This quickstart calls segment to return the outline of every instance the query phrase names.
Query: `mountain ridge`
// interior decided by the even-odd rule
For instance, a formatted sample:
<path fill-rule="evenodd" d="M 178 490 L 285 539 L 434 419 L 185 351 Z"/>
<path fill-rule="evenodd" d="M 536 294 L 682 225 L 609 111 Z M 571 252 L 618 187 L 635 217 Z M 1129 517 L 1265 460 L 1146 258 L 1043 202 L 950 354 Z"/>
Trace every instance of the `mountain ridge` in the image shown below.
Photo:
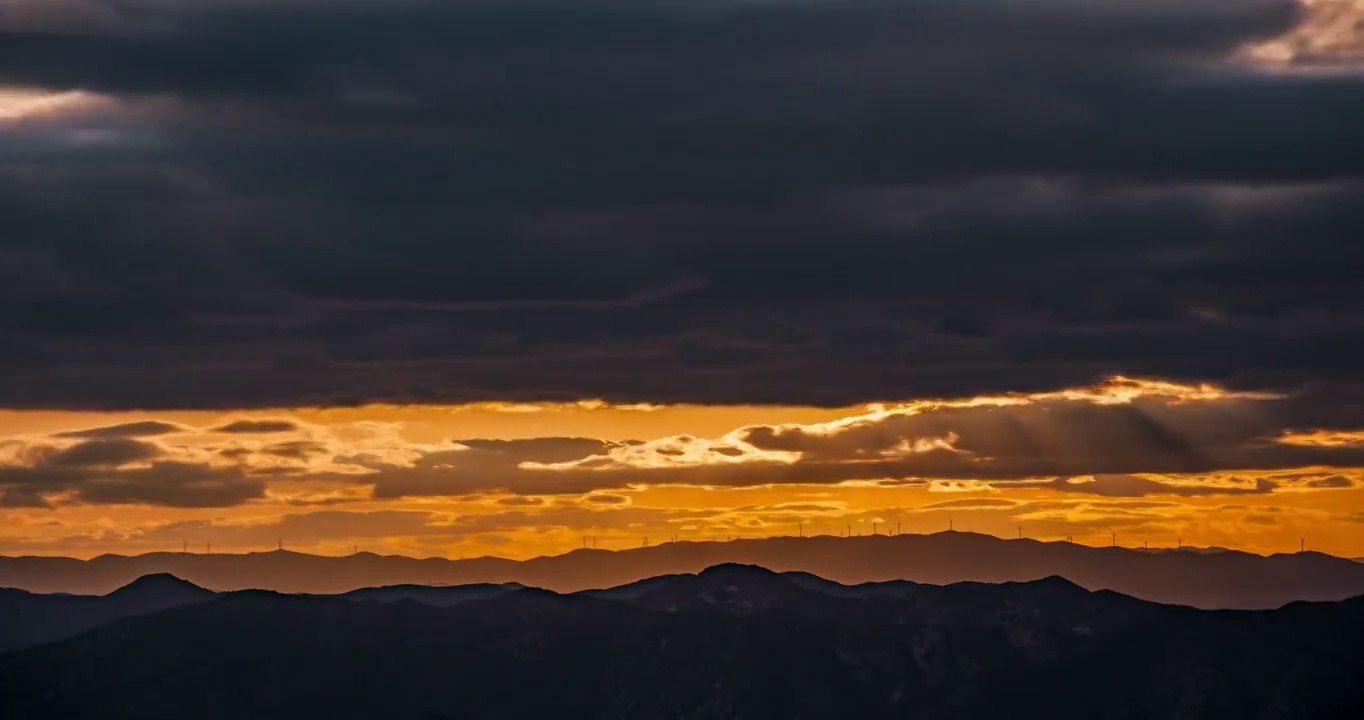
<path fill-rule="evenodd" d="M 400 720 L 550 716 L 565 718 L 707 717 L 759 719 L 834 717 L 884 718 L 1017 717 L 1057 720 L 1148 717 L 1308 719 L 1359 716 L 1364 700 L 1354 681 L 1364 669 L 1364 597 L 1344 601 L 1293 603 L 1278 610 L 1210 611 L 1151 603 L 1104 590 L 1092 592 L 1056 576 L 1029 582 L 842 586 L 815 576 L 732 564 L 650 579 L 647 592 L 606 599 L 597 590 L 567 594 L 523 587 L 443 607 L 412 600 L 357 602 L 336 596 L 292 595 L 260 590 L 221 592 L 213 600 L 125 618 L 66 639 L 0 654 L 0 705 L 11 716 L 34 720 L 99 718 L 194 717 L 205 720 L 315 716 L 346 720 L 380 716 Z"/>
<path fill-rule="evenodd" d="M 1208 608 L 1268 609 L 1298 600 L 1337 600 L 1364 593 L 1364 563 L 1314 552 L 1262 555 L 1230 550 L 1177 549 L 1155 550 L 1008 539 L 962 532 L 923 535 L 840 537 L 780 537 L 729 542 L 688 541 L 622 550 L 577 549 L 565 554 L 518 561 L 502 558 L 442 559 L 361 553 L 349 556 L 322 556 L 286 551 L 232 555 L 153 553 L 137 556 L 105 555 L 87 560 L 38 557 L 0 557 L 0 584 L 38 592 L 102 594 L 150 573 L 167 572 L 206 588 L 228 590 L 258 587 L 298 593 L 334 594 L 376 586 L 500 584 L 512 582 L 564 592 L 615 587 L 666 574 L 687 573 L 728 562 L 758 565 L 778 571 L 802 571 L 846 584 L 904 580 L 937 585 L 963 581 L 1000 582 L 1031 580 L 1057 575 L 1091 590 L 1107 589 L 1152 601 Z"/>
<path fill-rule="evenodd" d="M 564 593 L 512 583 L 430 587 L 409 585 L 364 588 L 337 594 L 284 593 L 266 588 L 213 592 L 166 573 L 148 575 L 103 596 L 79 596 L 59 593 L 41 594 L 0 587 L 0 614 L 9 619 L 0 623 L 0 651 L 19 649 L 63 639 L 128 618 L 205 602 L 267 600 L 354 602 L 444 608 L 499 599 L 508 602 L 538 602 L 537 598 L 552 597 L 568 602 L 579 599 L 619 602 L 665 611 L 706 608 L 750 614 L 754 609 L 772 609 L 775 603 L 794 601 L 826 605 L 832 599 L 933 600 L 944 597 L 987 593 L 1037 595 L 1064 593 L 1071 596 L 1115 594 L 1108 590 L 1090 591 L 1059 577 L 997 584 L 966 582 L 938 586 L 900 581 L 846 585 L 798 571 L 778 573 L 759 566 L 725 563 L 694 573 L 668 574 L 616 587 Z M 1121 596 L 1132 602 L 1146 602 Z"/>

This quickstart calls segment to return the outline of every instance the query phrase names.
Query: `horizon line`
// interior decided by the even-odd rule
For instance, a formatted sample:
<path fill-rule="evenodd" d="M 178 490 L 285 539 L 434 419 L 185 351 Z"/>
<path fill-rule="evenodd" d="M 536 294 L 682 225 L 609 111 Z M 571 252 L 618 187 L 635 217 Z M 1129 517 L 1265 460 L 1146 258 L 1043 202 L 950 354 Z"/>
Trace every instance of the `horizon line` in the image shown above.
<path fill-rule="evenodd" d="M 238 552 L 207 552 L 155 550 L 134 554 L 107 552 L 87 558 L 80 558 L 67 555 L 16 555 L 0 553 L 0 560 L 15 559 L 58 559 L 87 563 L 106 558 L 132 559 L 158 555 L 209 557 L 245 557 L 284 554 L 304 556 L 321 559 L 340 560 L 364 556 L 380 558 L 398 558 L 419 561 L 470 562 L 475 561 L 500 561 L 519 564 L 533 561 L 560 558 L 580 553 L 602 552 L 611 554 L 652 550 L 673 545 L 723 545 L 752 542 L 831 540 L 891 540 L 902 537 L 929 538 L 944 536 L 971 536 L 1003 542 L 1028 542 L 1044 545 L 1075 545 L 1092 550 L 1123 550 L 1146 554 L 1188 553 L 1213 551 L 1267 558 L 1302 555 L 1317 555 L 1351 561 L 1362 559 L 1303 549 L 1297 551 L 1263 554 L 1248 550 L 1216 546 L 1179 545 L 1174 547 L 1138 547 L 1119 544 L 1091 545 L 1071 539 L 1047 540 L 1025 536 L 1008 537 L 966 530 L 947 529 L 928 533 L 907 532 L 888 534 L 879 533 L 850 535 L 777 535 L 758 537 L 735 537 L 727 539 L 676 539 L 632 547 L 603 548 L 593 547 L 576 547 L 559 554 L 534 556 L 521 559 L 490 555 L 453 558 L 435 555 L 419 556 L 396 553 L 382 554 L 364 550 L 338 555 L 291 550 L 280 547 L 268 550 L 250 550 Z"/>

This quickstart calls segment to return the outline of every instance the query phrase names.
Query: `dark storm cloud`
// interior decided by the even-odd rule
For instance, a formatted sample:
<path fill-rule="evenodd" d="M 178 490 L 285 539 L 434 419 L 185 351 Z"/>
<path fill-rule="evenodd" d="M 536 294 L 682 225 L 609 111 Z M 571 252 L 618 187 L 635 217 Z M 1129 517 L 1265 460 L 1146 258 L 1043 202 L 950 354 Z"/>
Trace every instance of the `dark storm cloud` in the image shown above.
<path fill-rule="evenodd" d="M 0 467 L 0 487 L 4 488 L 7 501 L 12 497 L 31 499 L 45 494 L 74 491 L 74 501 L 86 504 L 140 504 L 188 508 L 231 507 L 264 497 L 265 483 L 259 478 L 248 477 L 239 467 L 213 467 L 196 463 L 175 461 L 158 461 L 144 467 L 119 468 L 42 466 L 31 467 L 17 466 Z"/>
<path fill-rule="evenodd" d="M 156 445 L 126 438 L 91 439 L 65 448 L 35 447 L 21 456 L 26 462 L 0 466 L 0 505 L 7 507 L 52 507 L 47 495 L 72 494 L 71 502 L 90 504 L 141 504 L 193 508 L 236 506 L 264 496 L 265 483 L 262 479 L 249 477 L 240 467 L 215 467 L 196 462 L 162 459 L 165 450 Z"/>
<path fill-rule="evenodd" d="M 115 466 L 148 460 L 162 454 L 161 449 L 156 445 L 126 438 L 89 440 L 60 450 L 53 451 L 44 458 L 43 465 L 55 467 L 104 467 Z"/>
<path fill-rule="evenodd" d="M 40 494 L 31 489 L 19 487 L 21 488 L 9 488 L 0 493 L 0 508 L 19 509 L 27 508 L 32 509 L 52 509 L 52 504 Z"/>
<path fill-rule="evenodd" d="M 327 454 L 331 450 L 324 444 L 311 441 L 292 441 L 274 444 L 263 450 L 268 454 L 279 457 L 298 459 L 304 459 L 317 455 Z"/>
<path fill-rule="evenodd" d="M 1310 480 L 1305 484 L 1309 487 L 1321 489 L 1342 489 L 1354 487 L 1353 481 L 1346 477 L 1341 475 L 1328 476 L 1328 477 Z"/>
<path fill-rule="evenodd" d="M 590 495 L 585 499 L 589 503 L 603 505 L 617 505 L 629 503 L 629 498 L 620 495 L 598 494 Z"/>
<path fill-rule="evenodd" d="M 213 432 L 232 434 L 272 434 L 293 432 L 298 429 L 297 425 L 291 421 L 281 420 L 240 420 L 213 429 Z"/>
<path fill-rule="evenodd" d="M 368 466 L 376 472 L 375 476 L 357 476 L 361 482 L 373 482 L 375 498 L 433 495 L 464 495 L 493 490 L 511 489 L 520 494 L 570 494 L 587 492 L 596 488 L 590 483 L 564 483 L 552 474 L 525 475 L 519 466 L 523 462 L 554 463 L 570 462 L 605 452 L 615 445 L 601 440 L 574 438 L 536 438 L 521 440 L 460 440 L 456 449 L 426 452 L 410 466 L 401 467 L 368 461 L 364 458 L 342 458 L 342 460 Z"/>
<path fill-rule="evenodd" d="M 174 424 L 158 421 L 142 421 L 101 427 L 57 433 L 52 437 L 69 439 L 74 438 L 124 438 L 157 436 L 184 431 L 182 427 Z"/>
<path fill-rule="evenodd" d="M 1057 388 L 1120 372 L 1290 389 L 1312 381 L 1354 381 L 1364 341 L 1364 212 L 1364 82 L 1359 74 L 1268 74 L 1227 62 L 1239 46 L 1290 30 L 1301 14 L 1290 0 L 1220 0 L 1196 3 L 1049 0 L 582 3 L 516 2 L 23 2 L 0 0 L 0 84 L 110 95 L 114 105 L 84 114 L 0 124 L 0 392 L 0 405 L 66 407 L 226 407 L 509 399 L 819 403 Z"/>

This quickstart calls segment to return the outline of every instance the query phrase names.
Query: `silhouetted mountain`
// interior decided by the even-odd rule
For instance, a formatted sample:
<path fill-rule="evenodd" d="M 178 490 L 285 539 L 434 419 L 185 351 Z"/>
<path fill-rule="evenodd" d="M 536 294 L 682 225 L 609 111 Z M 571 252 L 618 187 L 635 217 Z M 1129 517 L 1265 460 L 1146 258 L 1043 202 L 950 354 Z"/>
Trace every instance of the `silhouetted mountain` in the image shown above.
<path fill-rule="evenodd" d="M 109 600 L 114 601 L 126 608 L 134 609 L 144 606 L 162 606 L 155 609 L 213 596 L 213 592 L 167 573 L 159 573 L 142 576 L 104 597 Z"/>
<path fill-rule="evenodd" d="M 735 564 L 725 564 L 706 569 L 697 575 L 676 575 L 665 578 L 663 582 L 646 588 L 628 601 L 636 605 L 673 612 L 716 609 L 739 614 L 759 613 L 775 609 L 794 611 L 834 602 L 831 596 L 801 587 L 782 575 L 760 567 Z"/>
<path fill-rule="evenodd" d="M 888 597 L 911 601 L 901 607 L 932 613 L 935 609 L 971 613 L 981 611 L 967 603 L 942 601 L 956 593 L 980 597 L 983 591 L 1002 598 L 1013 588 L 1026 588 L 1035 599 L 1050 589 L 1073 598 L 1091 593 L 1059 577 L 1027 583 L 1007 583 L 995 586 L 972 583 L 938 586 L 899 581 L 845 585 L 802 572 L 778 573 L 755 566 L 724 564 L 693 574 L 662 576 L 608 589 L 582 591 L 574 594 L 585 598 L 629 601 L 639 606 L 665 610 L 723 608 L 739 614 L 772 609 L 779 603 L 799 602 L 806 609 L 828 609 L 829 598 Z M 6 609 L 8 622 L 0 625 L 0 649 L 16 649 L 60 639 L 132 615 L 144 614 L 212 598 L 218 594 L 162 573 L 142 578 L 106 596 L 39 595 L 17 590 L 0 590 L 0 609 Z M 434 607 L 448 607 L 466 602 L 497 597 L 528 589 L 516 583 L 437 587 L 409 585 L 359 589 L 334 596 L 310 595 L 355 602 L 395 603 L 408 602 Z M 237 590 L 223 595 L 275 597 L 285 595 L 271 590 Z M 534 593 L 521 593 L 522 602 Z M 1139 601 L 1114 594 L 1132 603 Z"/>
<path fill-rule="evenodd" d="M 359 589 L 339 595 L 341 598 L 358 601 L 368 601 L 384 603 L 408 600 L 435 607 L 446 607 L 472 600 L 494 597 L 525 588 L 517 582 L 503 584 L 474 584 L 458 586 L 438 587 L 415 585 L 402 585 Z"/>
<path fill-rule="evenodd" d="M 150 573 L 170 573 L 205 587 L 226 590 L 260 587 L 295 593 L 337 594 L 364 587 L 408 585 L 520 584 L 566 592 L 617 586 L 665 574 L 692 573 L 722 563 L 752 564 L 780 571 L 802 571 L 848 584 L 900 580 L 937 584 L 971 581 L 998 583 L 1062 576 L 1088 589 L 1108 589 L 1149 600 L 1208 608 L 1270 609 L 1297 600 L 1339 600 L 1364 593 L 1364 564 L 1313 552 L 1263 556 L 1221 549 L 1146 550 L 1005 539 L 969 533 L 951 532 L 931 535 L 781 538 L 727 542 L 681 542 L 620 551 L 578 550 L 562 555 L 519 561 L 496 558 L 454 560 L 359 554 L 342 557 L 325 557 L 282 551 L 236 555 L 158 553 L 136 556 L 105 555 L 86 561 L 64 558 L 0 557 L 0 585 L 40 592 L 104 593 Z"/>
<path fill-rule="evenodd" d="M 182 605 L 206 601 L 216 596 L 213 592 L 166 574 L 144 576 L 105 596 L 55 595 L 41 595 L 15 589 L 0 589 L 0 651 L 69 637 L 124 617 L 151 613 Z"/>
<path fill-rule="evenodd" d="M 908 583 L 843 586 L 815 577 L 726 564 L 703 572 L 656 578 L 613 595 L 610 590 L 565 595 L 525 588 L 440 608 L 404 599 L 383 603 L 263 592 L 222 593 L 216 600 L 125 619 L 74 638 L 0 656 L 0 714 L 28 720 L 99 718 L 406 718 L 949 718 L 1347 718 L 1364 713 L 1364 598 L 1334 603 L 1296 603 L 1273 611 L 1207 611 L 1154 604 L 1109 592 L 1091 592 L 1060 578 L 998 585 L 969 583 L 941 587 Z"/>
<path fill-rule="evenodd" d="M 105 596 L 82 596 L 66 594 L 37 594 L 15 589 L 0 588 L 0 651 L 22 648 L 66 638 L 124 617 L 147 614 L 179 606 L 213 599 L 219 594 L 167 574 L 156 574 L 143 577 Z M 472 600 L 491 598 L 525 588 L 518 583 L 497 585 L 481 584 L 445 587 L 406 585 L 359 589 L 333 597 L 349 601 L 381 603 L 412 602 L 433 607 L 447 607 Z M 241 596 L 263 595 L 269 597 L 284 595 L 275 591 L 254 589 L 230 593 Z"/>

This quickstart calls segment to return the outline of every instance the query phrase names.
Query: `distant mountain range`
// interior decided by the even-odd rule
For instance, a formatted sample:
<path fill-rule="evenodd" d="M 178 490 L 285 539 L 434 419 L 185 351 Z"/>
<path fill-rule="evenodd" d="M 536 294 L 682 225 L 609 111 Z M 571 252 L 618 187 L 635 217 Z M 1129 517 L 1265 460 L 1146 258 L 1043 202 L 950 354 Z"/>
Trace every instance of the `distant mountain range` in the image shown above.
<path fill-rule="evenodd" d="M 163 610 L 218 599 L 221 594 L 167 574 L 145 576 L 107 595 L 38 594 L 11 588 L 0 588 L 0 652 L 64 639 L 123 618 L 150 614 Z M 524 588 L 517 583 L 499 585 L 479 584 L 452 587 L 400 586 L 366 588 L 332 596 L 318 596 L 352 601 L 385 604 L 409 601 L 432 607 L 449 607 L 466 601 L 489 598 Z"/>
<path fill-rule="evenodd" d="M 105 596 L 84 596 L 61 594 L 39 595 L 16 589 L 0 588 L 0 651 L 66 638 L 124 617 L 148 614 L 175 607 L 216 599 L 217 593 L 165 574 L 146 576 Z"/>
<path fill-rule="evenodd" d="M 786 537 L 728 542 L 680 542 L 620 551 L 578 550 L 562 555 L 519 561 L 497 558 L 450 560 L 436 558 L 420 559 L 362 553 L 338 558 L 281 551 L 240 555 L 160 553 L 132 556 L 106 555 L 88 560 L 34 557 L 0 557 L 0 585 L 35 591 L 104 594 L 147 574 L 169 573 L 204 587 L 225 590 L 259 588 L 295 593 L 335 594 L 366 587 L 404 585 L 520 584 L 563 592 L 613 587 L 664 574 L 691 573 L 722 563 L 753 564 L 779 571 L 804 571 L 842 583 L 900 580 L 937 584 L 971 581 L 998 583 L 1061 576 L 1090 590 L 1107 589 L 1152 601 L 1208 608 L 1267 609 L 1300 600 L 1331 601 L 1364 594 L 1364 563 L 1313 552 L 1265 556 L 1219 549 L 1150 550 L 1009 539 L 959 532 L 924 535 L 841 537 Z"/>
<path fill-rule="evenodd" d="M 1271 611 L 1208 611 L 1150 603 L 1108 591 L 1091 592 L 1057 576 L 1024 583 L 929 585 L 900 581 L 849 586 L 806 573 L 777 573 L 751 566 L 730 564 L 568 595 L 514 586 L 462 588 L 382 588 L 330 597 L 244 591 L 214 594 L 174 578 L 147 578 L 103 598 L 81 599 L 94 606 L 140 600 L 122 608 L 180 603 L 152 614 L 137 612 L 66 639 L 0 655 L 0 716 L 30 720 L 192 717 L 196 720 L 315 717 L 331 719 L 605 718 L 1023 718 L 1315 719 L 1364 717 L 1364 597 L 1333 603 L 1296 603 Z M 67 608 L 60 596 L 30 595 L 30 607 Z"/>

